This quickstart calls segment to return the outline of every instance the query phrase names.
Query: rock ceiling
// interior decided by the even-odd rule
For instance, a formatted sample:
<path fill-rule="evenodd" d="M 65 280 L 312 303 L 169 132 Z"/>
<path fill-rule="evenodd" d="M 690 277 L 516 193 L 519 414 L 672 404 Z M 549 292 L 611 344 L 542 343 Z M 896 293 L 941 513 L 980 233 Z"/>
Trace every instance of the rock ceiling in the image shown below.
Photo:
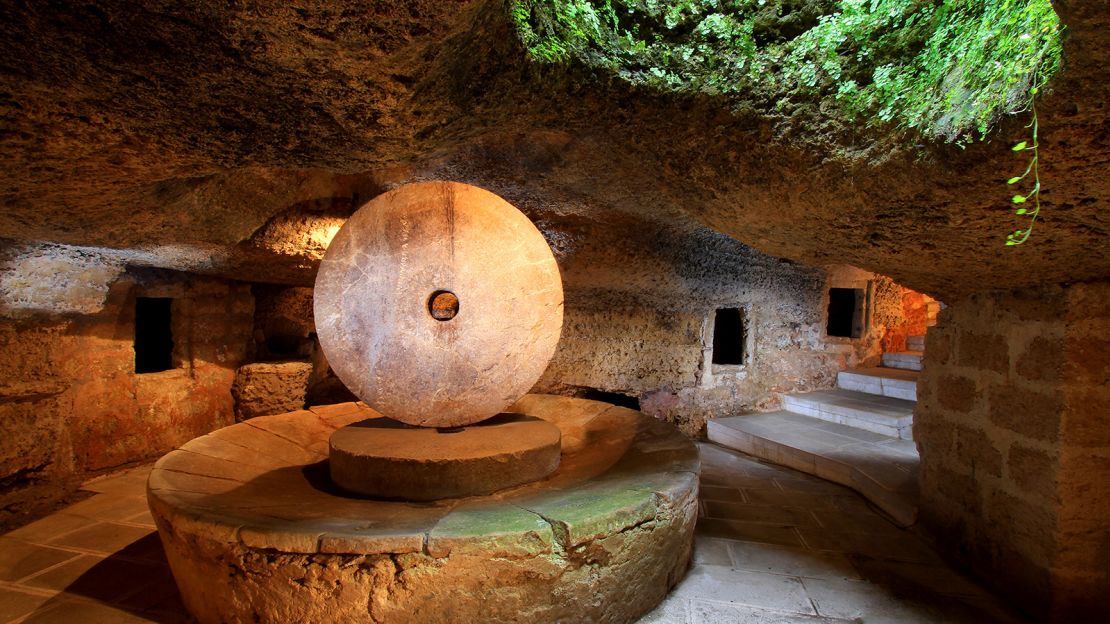
<path fill-rule="evenodd" d="M 707 226 L 767 253 L 810 264 L 848 263 L 890 275 L 905 284 L 949 300 L 982 290 L 1104 278 L 1109 275 L 1110 126 L 1106 106 L 1110 13 L 1104 2 L 1057 2 L 1067 29 L 1066 66 L 1041 105 L 1044 218 L 1026 246 L 1004 248 L 1005 233 L 1024 224 L 1009 214 L 1007 179 L 1025 166 L 1007 147 L 1023 135 L 1024 116 L 1010 120 L 987 141 L 966 148 L 929 144 L 897 149 L 872 130 L 743 115 L 716 102 L 643 93 L 580 69 L 528 65 L 500 1 L 262 2 L 241 3 L 101 0 L 81 4 L 46 2 L 0 7 L 0 116 L 0 238 L 141 251 L 149 264 L 197 270 L 197 253 L 212 259 L 201 269 L 263 281 L 305 283 L 319 255 L 284 246 L 320 221 L 335 220 L 390 186 L 418 179 L 452 179 L 493 190 L 554 230 L 647 222 L 680 228 Z"/>

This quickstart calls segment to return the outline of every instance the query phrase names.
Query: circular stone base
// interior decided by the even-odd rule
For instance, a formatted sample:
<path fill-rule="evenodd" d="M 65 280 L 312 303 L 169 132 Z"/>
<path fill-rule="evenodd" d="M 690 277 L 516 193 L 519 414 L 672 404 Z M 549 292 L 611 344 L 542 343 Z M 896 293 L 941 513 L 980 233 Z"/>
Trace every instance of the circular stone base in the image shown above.
<path fill-rule="evenodd" d="M 699 462 L 696 447 L 670 425 L 632 410 L 587 400 L 528 394 L 508 411 L 539 417 L 557 426 L 562 434 L 562 458 L 558 469 L 547 478 L 489 495 L 421 503 L 340 496 L 328 476 L 328 441 L 335 429 L 379 415 L 363 405 L 345 404 L 252 419 L 203 435 L 160 459 L 148 480 L 148 501 L 185 606 L 201 624 L 236 622 L 385 622 L 403 624 L 594 622 L 631 623 L 655 607 L 686 572 L 691 555 L 697 511 Z"/>
<path fill-rule="evenodd" d="M 385 418 L 367 419 L 338 429 L 331 435 L 329 444 L 330 472 L 333 483 L 348 492 L 371 497 L 424 501 L 480 495 L 542 479 L 555 471 L 559 464 L 561 432 L 558 427 L 542 419 L 516 414 L 502 414 L 479 424 L 451 429 L 413 427 Z"/>

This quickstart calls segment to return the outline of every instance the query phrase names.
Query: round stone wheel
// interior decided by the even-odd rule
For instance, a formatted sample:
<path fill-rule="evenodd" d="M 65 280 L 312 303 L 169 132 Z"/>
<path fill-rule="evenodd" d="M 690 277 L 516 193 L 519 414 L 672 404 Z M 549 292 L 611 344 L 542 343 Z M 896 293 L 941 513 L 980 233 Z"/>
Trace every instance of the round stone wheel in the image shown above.
<path fill-rule="evenodd" d="M 533 386 L 551 361 L 562 327 L 563 295 L 558 266 L 545 239 L 525 215 L 499 197 L 480 188 L 453 182 L 407 184 L 374 199 L 357 211 L 336 234 L 319 268 L 314 295 L 315 322 L 321 346 L 333 370 L 349 389 L 377 411 L 411 426 L 452 427 L 472 424 L 499 414 Z"/>
<path fill-rule="evenodd" d="M 329 443 L 329 470 L 333 482 L 346 491 L 370 497 L 423 501 L 487 494 L 503 489 L 544 478 L 556 470 L 560 460 L 560 429 L 554 425 L 538 418 L 512 414 L 504 414 L 469 427 L 446 429 L 412 427 L 384 418 L 364 420 L 338 429 L 331 435 Z"/>

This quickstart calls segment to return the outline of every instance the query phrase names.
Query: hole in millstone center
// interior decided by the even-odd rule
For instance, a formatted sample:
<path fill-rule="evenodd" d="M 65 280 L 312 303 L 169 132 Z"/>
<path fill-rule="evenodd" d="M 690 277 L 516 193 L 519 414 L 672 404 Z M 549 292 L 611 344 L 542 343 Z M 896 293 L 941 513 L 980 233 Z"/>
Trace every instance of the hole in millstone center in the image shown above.
<path fill-rule="evenodd" d="M 457 315 L 459 308 L 459 301 L 456 295 L 450 291 L 438 290 L 433 293 L 428 301 L 429 312 L 434 319 L 441 321 L 445 321 L 453 319 Z"/>

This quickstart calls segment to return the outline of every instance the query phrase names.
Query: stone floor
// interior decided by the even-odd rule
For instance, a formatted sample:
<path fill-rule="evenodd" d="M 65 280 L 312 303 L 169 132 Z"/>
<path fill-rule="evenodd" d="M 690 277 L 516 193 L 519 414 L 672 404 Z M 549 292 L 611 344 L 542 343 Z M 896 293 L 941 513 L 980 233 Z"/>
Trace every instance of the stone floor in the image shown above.
<path fill-rule="evenodd" d="M 851 490 L 784 468 L 769 465 L 711 444 L 703 444 L 702 517 L 699 521 L 695 563 L 685 580 L 658 609 L 641 620 L 646 623 L 1020 622 L 979 586 L 948 567 L 919 539 L 887 522 Z M 0 622 L 71 623 L 187 622 L 143 497 L 147 466 L 86 485 L 94 495 L 59 512 L 0 537 Z"/>
<path fill-rule="evenodd" d="M 719 445 L 852 488 L 891 517 L 901 526 L 911 526 L 917 519 L 919 494 L 918 481 L 919 455 L 914 442 L 785 411 L 729 417 L 708 421 L 708 438 Z"/>
<path fill-rule="evenodd" d="M 982 587 L 945 564 L 919 537 L 890 523 L 852 490 L 790 469 L 759 462 L 749 456 L 708 443 L 700 444 L 702 458 L 701 505 L 694 565 L 688 575 L 659 608 L 641 620 L 641 624 L 718 623 L 741 624 L 832 623 L 952 623 L 1023 622 Z"/>

